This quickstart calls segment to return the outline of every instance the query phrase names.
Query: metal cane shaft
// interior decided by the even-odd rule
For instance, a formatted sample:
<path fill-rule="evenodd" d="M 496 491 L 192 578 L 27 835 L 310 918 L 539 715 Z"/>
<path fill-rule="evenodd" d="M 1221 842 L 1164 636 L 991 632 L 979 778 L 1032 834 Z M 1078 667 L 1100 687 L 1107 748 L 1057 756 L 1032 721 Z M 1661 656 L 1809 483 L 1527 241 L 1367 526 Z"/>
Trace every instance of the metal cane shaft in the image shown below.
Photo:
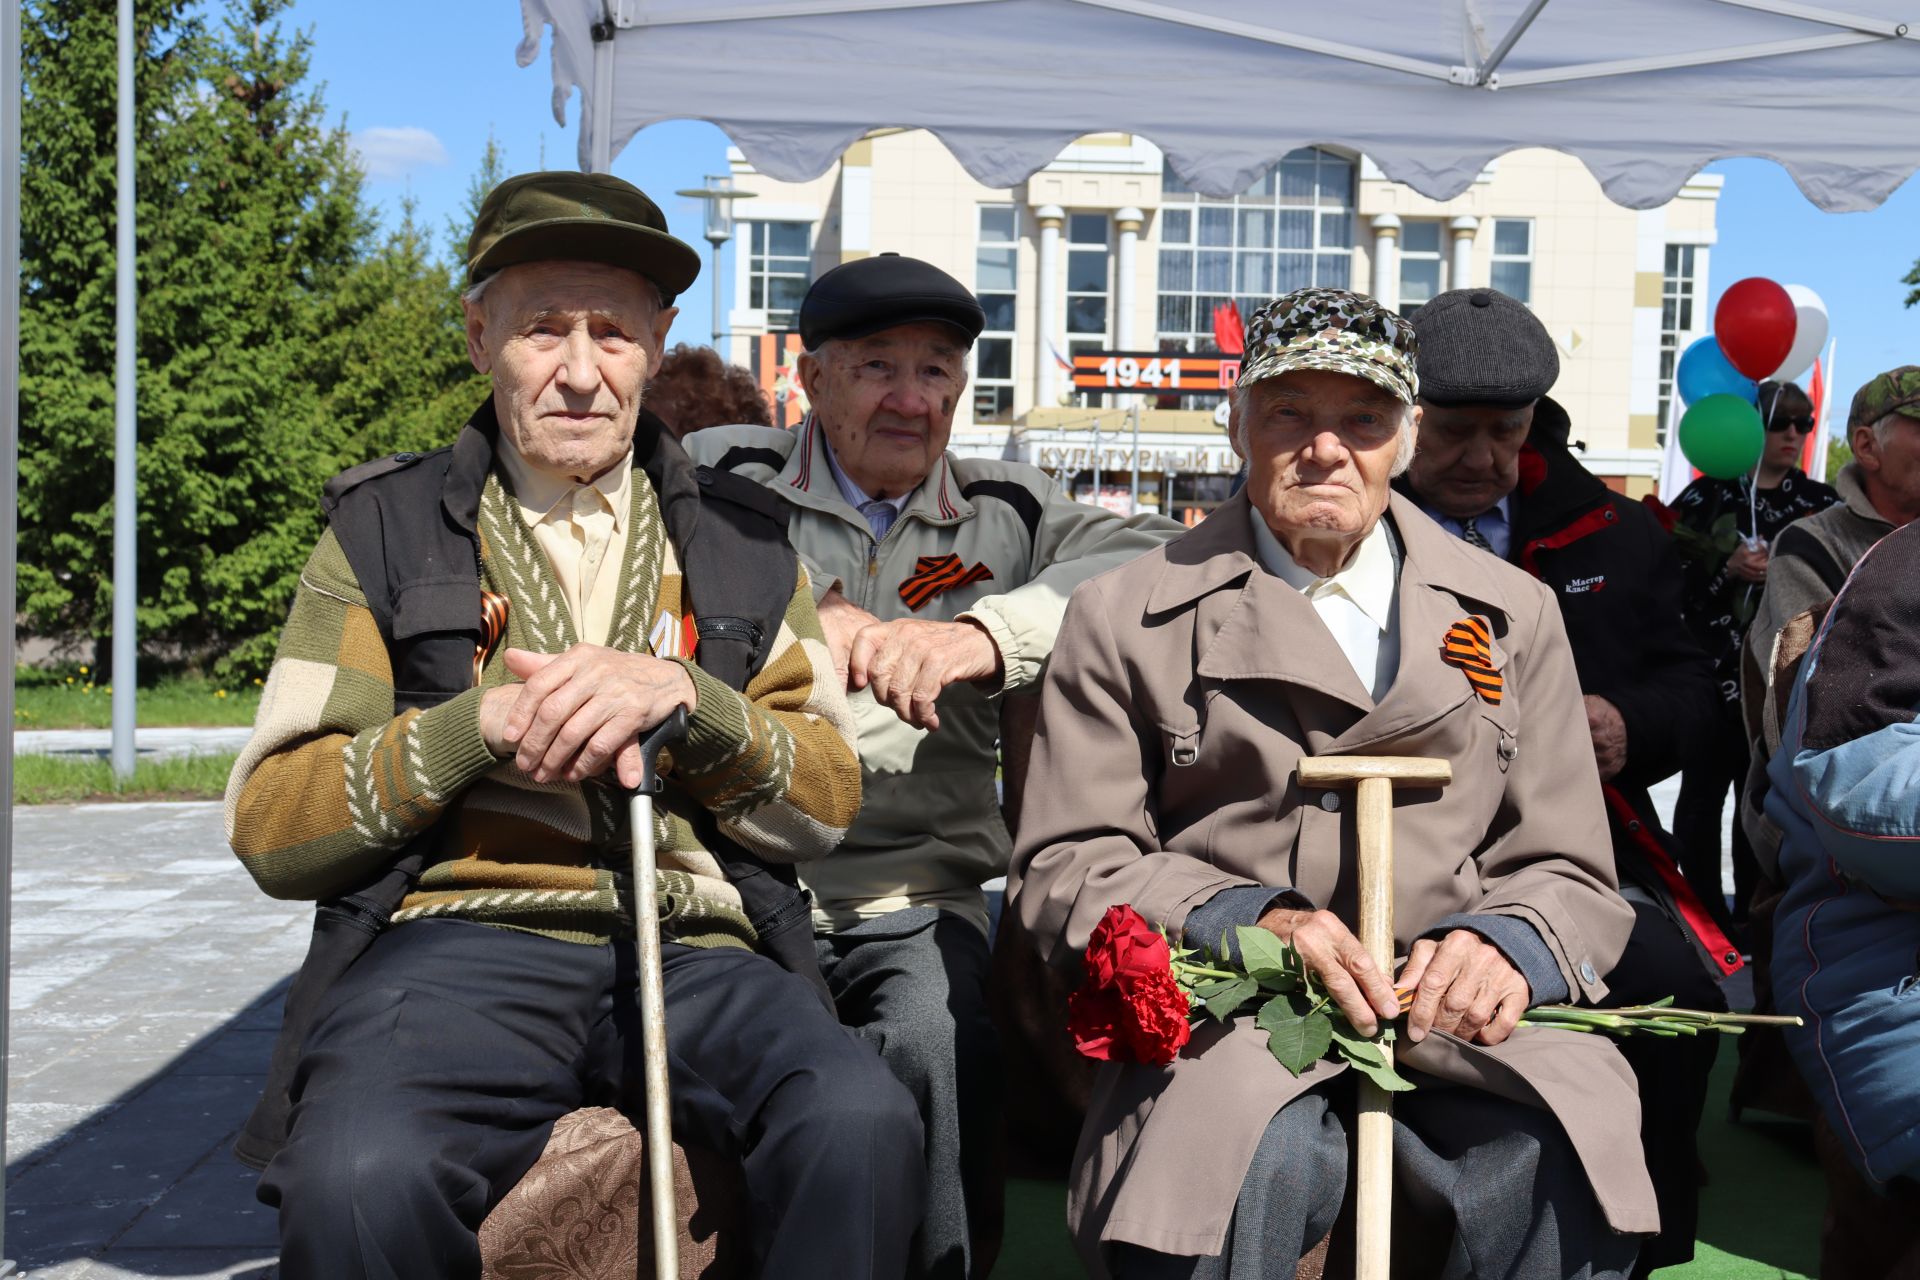
<path fill-rule="evenodd" d="M 1387 1280 L 1390 1272 L 1393 1165 L 1392 1095 L 1365 1078 L 1359 1082 L 1356 1136 L 1356 1280 Z M 1388 778 L 1370 777 L 1358 781 L 1356 800 L 1356 834 L 1358 854 L 1359 938 L 1382 973 L 1391 974 L 1394 950 L 1392 807 L 1392 782 Z M 1392 1044 L 1383 1043 L 1379 1046 L 1391 1065 Z"/>
<path fill-rule="evenodd" d="M 656 1280 L 678 1280 L 678 1225 L 674 1191 L 673 1144 L 670 1115 L 663 978 L 656 891 L 656 854 L 652 796 L 638 791 L 629 802 L 632 843 L 632 886 L 638 959 L 644 1069 L 645 1127 Z"/>

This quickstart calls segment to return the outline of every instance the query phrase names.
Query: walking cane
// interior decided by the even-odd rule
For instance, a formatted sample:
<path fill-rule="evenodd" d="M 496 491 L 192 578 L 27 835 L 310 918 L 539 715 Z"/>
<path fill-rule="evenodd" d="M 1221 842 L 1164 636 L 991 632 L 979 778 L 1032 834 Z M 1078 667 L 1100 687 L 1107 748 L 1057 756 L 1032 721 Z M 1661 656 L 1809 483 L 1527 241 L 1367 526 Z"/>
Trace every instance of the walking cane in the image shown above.
<path fill-rule="evenodd" d="M 1395 948 L 1393 904 L 1392 792 L 1395 786 L 1443 786 L 1452 780 L 1447 760 L 1409 757 L 1337 757 L 1301 758 L 1298 769 L 1300 785 L 1327 788 L 1357 782 L 1355 807 L 1358 860 L 1359 938 L 1381 971 L 1391 975 Z M 1388 1280 L 1390 1270 L 1393 1136 L 1391 1094 L 1365 1078 L 1359 1082 L 1356 1142 L 1355 1280 Z M 1376 1043 L 1391 1066 L 1393 1047 L 1376 1037 Z"/>
<path fill-rule="evenodd" d="M 632 855 L 632 889 L 639 968 L 639 997 L 644 1062 L 645 1128 L 656 1280 L 679 1280 L 677 1249 L 679 1227 L 675 1205 L 662 964 L 656 891 L 656 857 L 653 800 L 663 787 L 657 768 L 660 751 L 684 738 L 689 720 L 685 706 L 677 706 L 669 717 L 640 739 L 642 778 L 629 800 Z"/>

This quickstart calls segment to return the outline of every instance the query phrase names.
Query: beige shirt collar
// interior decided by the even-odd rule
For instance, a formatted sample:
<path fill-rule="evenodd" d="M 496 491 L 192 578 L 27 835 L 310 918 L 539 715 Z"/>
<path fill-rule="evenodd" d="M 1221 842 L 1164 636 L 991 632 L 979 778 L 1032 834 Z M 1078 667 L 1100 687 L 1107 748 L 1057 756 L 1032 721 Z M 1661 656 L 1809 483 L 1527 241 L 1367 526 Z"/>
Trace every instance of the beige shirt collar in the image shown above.
<path fill-rule="evenodd" d="M 623 530 L 630 511 L 632 474 L 632 445 L 620 461 L 592 481 L 541 469 L 529 462 L 504 430 L 498 437 L 497 457 L 510 482 L 524 521 L 530 527 L 535 526 L 578 487 L 589 486 L 600 492 L 612 514 L 615 530 Z"/>

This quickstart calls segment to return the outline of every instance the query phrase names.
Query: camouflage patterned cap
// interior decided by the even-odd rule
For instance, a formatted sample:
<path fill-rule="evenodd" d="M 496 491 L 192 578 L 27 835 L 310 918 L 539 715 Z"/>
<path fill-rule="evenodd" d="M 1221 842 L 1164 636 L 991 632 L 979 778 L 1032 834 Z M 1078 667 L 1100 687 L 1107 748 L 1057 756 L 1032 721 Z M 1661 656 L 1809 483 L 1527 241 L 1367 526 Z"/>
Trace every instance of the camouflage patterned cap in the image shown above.
<path fill-rule="evenodd" d="M 1258 309 L 1247 328 L 1242 369 L 1236 386 L 1242 387 L 1295 370 L 1324 370 L 1367 379 L 1410 406 L 1418 396 L 1418 378 L 1415 369 L 1417 342 L 1412 324 L 1363 294 L 1328 288 L 1308 288 L 1289 293 Z"/>
<path fill-rule="evenodd" d="M 1849 415 L 1849 426 L 1869 426 L 1896 412 L 1913 419 L 1920 419 L 1920 366 L 1907 365 L 1879 374 L 1870 380 L 1855 393 Z"/>

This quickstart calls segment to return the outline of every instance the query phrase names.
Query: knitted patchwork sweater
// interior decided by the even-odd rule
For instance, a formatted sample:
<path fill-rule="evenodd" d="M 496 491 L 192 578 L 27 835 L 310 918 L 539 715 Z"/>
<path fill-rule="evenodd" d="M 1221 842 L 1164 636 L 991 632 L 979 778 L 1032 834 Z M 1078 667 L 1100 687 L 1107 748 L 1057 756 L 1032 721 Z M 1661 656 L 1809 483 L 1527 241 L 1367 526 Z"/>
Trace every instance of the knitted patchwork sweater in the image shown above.
<path fill-rule="evenodd" d="M 342 548 L 328 530 L 305 567 L 254 726 L 227 786 L 224 817 L 230 844 L 264 891 L 277 898 L 322 900 L 349 891 L 430 826 L 438 851 L 392 921 L 449 916 L 591 944 L 633 932 L 625 876 L 630 840 L 625 796 L 610 779 L 538 785 L 489 750 L 479 728 L 483 691 L 506 682 L 505 648 L 561 654 L 577 642 L 572 618 L 549 566 L 497 471 L 487 477 L 479 513 L 482 586 L 509 600 L 505 636 L 487 658 L 478 685 L 437 706 L 395 714 L 395 687 L 386 647 Z M 712 813 L 721 832 L 768 861 L 820 858 L 834 848 L 859 809 L 860 785 L 851 715 L 822 636 L 803 568 L 766 662 L 742 694 L 708 675 L 680 651 L 684 625 L 681 571 L 645 472 L 634 470 L 628 541 L 609 646 L 681 662 L 698 691 L 688 734 L 662 768 L 668 787 Z M 756 941 L 736 890 L 685 821 L 656 809 L 662 935 L 689 944 L 752 947 Z"/>

